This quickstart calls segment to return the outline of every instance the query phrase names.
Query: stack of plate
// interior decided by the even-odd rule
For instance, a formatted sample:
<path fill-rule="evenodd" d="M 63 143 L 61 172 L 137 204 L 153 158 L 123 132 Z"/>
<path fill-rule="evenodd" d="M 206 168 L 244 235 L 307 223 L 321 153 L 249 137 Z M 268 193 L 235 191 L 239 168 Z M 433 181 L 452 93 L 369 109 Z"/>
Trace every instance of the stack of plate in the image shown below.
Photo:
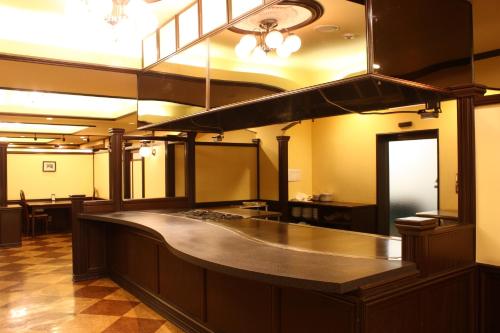
<path fill-rule="evenodd" d="M 302 210 L 302 217 L 305 219 L 312 219 L 313 215 L 313 209 L 310 207 L 303 207 Z"/>
<path fill-rule="evenodd" d="M 292 217 L 299 218 L 302 216 L 302 207 L 297 206 L 293 206 L 295 207 L 292 207 L 291 213 Z"/>

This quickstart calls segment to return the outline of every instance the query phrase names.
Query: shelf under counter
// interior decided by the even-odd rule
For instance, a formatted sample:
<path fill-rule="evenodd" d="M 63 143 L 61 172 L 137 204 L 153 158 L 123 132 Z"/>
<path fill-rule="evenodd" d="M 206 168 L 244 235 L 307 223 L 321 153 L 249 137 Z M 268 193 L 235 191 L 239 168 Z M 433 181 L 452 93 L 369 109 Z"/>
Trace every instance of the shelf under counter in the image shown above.
<path fill-rule="evenodd" d="M 354 203 L 333 201 L 329 202 L 315 201 L 306 201 L 290 200 L 289 203 L 291 211 L 290 216 L 292 222 L 304 222 L 311 225 L 321 227 L 369 233 L 377 233 L 377 206 L 373 204 Z M 309 208 L 317 210 L 317 214 L 312 214 L 311 217 L 297 216 L 293 216 L 293 207 Z"/>

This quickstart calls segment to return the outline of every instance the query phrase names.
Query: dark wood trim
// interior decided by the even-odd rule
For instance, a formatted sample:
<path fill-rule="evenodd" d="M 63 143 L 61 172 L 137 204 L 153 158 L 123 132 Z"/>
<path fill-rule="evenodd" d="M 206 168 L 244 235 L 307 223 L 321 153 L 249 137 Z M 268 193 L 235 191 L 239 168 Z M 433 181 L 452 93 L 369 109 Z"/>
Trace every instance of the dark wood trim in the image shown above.
<path fill-rule="evenodd" d="M 224 201 L 204 202 L 197 202 L 196 204 L 196 208 L 208 208 L 212 207 L 233 206 L 240 206 L 242 205 L 244 201 L 260 201 L 257 199 L 249 199 L 247 200 L 242 200 Z"/>
<path fill-rule="evenodd" d="M 195 145 L 198 146 L 217 146 L 236 147 L 256 147 L 259 145 L 255 143 L 243 143 L 223 142 L 195 142 Z"/>
<path fill-rule="evenodd" d="M 124 129 L 117 128 L 113 128 L 109 130 L 110 135 L 109 154 L 109 164 L 110 198 L 113 202 L 115 211 L 121 211 L 122 191 L 122 140 L 124 132 Z"/>
<path fill-rule="evenodd" d="M 493 50 L 487 51 L 479 53 L 476 53 L 474 56 L 474 61 L 478 61 L 496 57 L 499 57 L 500 55 L 500 49 L 495 49 Z"/>
<path fill-rule="evenodd" d="M 8 155 L 53 155 L 51 154 L 58 155 L 91 155 L 94 153 L 90 152 L 76 152 L 72 153 L 66 152 L 56 152 L 58 151 L 50 152 L 29 152 L 13 151 L 15 152 L 10 151 L 9 150 Z M 49 148 L 33 148 L 36 149 L 51 149 Z M 24 149 L 22 148 L 15 148 L 18 149 Z M 31 148 L 27 148 L 25 149 L 29 149 Z"/>
<path fill-rule="evenodd" d="M 176 197 L 172 198 L 164 198 L 142 199 L 137 199 L 123 200 L 121 207 L 123 211 L 139 210 L 158 209 L 165 209 L 169 208 L 174 209 L 185 209 L 189 207 L 188 200 L 186 197 Z"/>
<path fill-rule="evenodd" d="M 463 223 L 476 224 L 476 191 L 475 136 L 475 100 L 478 96 L 482 96 L 486 91 L 485 86 L 475 85 L 461 86 L 453 87 L 452 91 L 457 97 L 457 127 L 458 165 L 458 200 L 459 220 Z"/>
<path fill-rule="evenodd" d="M 486 106 L 491 105 L 500 104 L 500 94 L 495 94 L 497 95 L 479 96 L 477 96 L 475 100 L 475 106 Z"/>
<path fill-rule="evenodd" d="M 252 141 L 256 146 L 256 160 L 257 166 L 256 164 L 257 176 L 257 200 L 261 199 L 260 198 L 261 187 L 260 182 L 260 148 L 261 150 L 260 144 L 261 140 L 259 139 L 253 139 Z"/>
<path fill-rule="evenodd" d="M 61 60 L 57 60 L 39 57 L 31 57 L 1 53 L 0 54 L 0 60 L 23 62 L 38 64 L 57 66 L 64 67 L 76 68 L 101 71 L 114 72 L 125 74 L 136 74 L 140 72 L 140 70 L 136 69 L 120 67 L 92 64 L 80 62 L 69 61 Z"/>
<path fill-rule="evenodd" d="M 289 198 L 288 175 L 288 145 L 290 138 L 289 136 L 277 136 L 278 144 L 278 191 L 280 206 L 280 211 L 282 215 L 282 220 L 288 221 L 289 217 Z"/>
<path fill-rule="evenodd" d="M 440 164 L 439 161 L 439 130 L 435 129 L 425 130 L 398 132 L 385 134 L 383 133 L 377 134 L 376 139 L 376 179 L 377 211 L 377 234 L 389 235 L 390 228 L 388 223 L 390 214 L 389 185 L 389 142 L 392 141 L 430 139 L 438 139 L 438 209 L 440 200 L 439 197 L 440 192 L 439 187 Z"/>
<path fill-rule="evenodd" d="M 175 197 L 176 191 L 175 177 L 176 173 L 175 166 L 176 159 L 175 154 L 175 150 L 176 144 L 170 143 L 165 142 L 165 179 L 166 185 L 165 183 L 166 195 L 168 197 Z"/>
<path fill-rule="evenodd" d="M 130 182 L 131 174 L 130 162 L 131 164 L 133 152 L 129 150 L 124 150 L 123 155 L 123 198 L 126 199 L 130 199 L 131 197 L 131 180 Z"/>
<path fill-rule="evenodd" d="M 186 176 L 185 185 L 186 183 L 186 195 L 188 199 L 189 207 L 194 208 L 196 203 L 196 163 L 195 159 L 196 153 L 196 145 L 195 141 L 197 133 L 195 132 L 188 132 L 187 143 L 186 141 L 185 150 Z"/>
<path fill-rule="evenodd" d="M 0 207 L 3 207 L 7 205 L 7 180 L 8 182 L 7 173 L 7 151 L 8 143 L 4 142 L 0 142 Z"/>
<path fill-rule="evenodd" d="M 128 135 L 124 135 L 123 138 L 124 141 L 154 141 L 175 142 L 185 142 L 187 139 L 184 137 L 179 136 L 175 135 L 157 136 L 140 136 Z"/>

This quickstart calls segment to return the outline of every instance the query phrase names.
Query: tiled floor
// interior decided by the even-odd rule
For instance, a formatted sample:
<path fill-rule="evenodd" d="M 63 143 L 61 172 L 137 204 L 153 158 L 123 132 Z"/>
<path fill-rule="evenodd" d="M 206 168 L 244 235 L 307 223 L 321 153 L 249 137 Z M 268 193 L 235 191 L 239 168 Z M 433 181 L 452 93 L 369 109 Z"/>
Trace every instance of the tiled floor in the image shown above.
<path fill-rule="evenodd" d="M 71 235 L 49 235 L 38 237 L 34 240 L 24 238 L 22 248 L 0 249 L 0 332 L 64 332 L 77 333 L 104 332 L 183 333 L 180 329 L 164 319 L 109 279 L 102 279 L 77 283 L 72 282 Z"/>

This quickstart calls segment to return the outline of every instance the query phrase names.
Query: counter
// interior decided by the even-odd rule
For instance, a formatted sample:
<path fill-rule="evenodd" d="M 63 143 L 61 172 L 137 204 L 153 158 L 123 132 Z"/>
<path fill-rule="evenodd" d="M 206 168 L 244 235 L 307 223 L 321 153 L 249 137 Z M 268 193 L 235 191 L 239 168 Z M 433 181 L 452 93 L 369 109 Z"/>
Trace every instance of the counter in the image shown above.
<path fill-rule="evenodd" d="M 401 240 L 365 234 L 269 221 L 247 219 L 211 222 L 186 218 L 172 213 L 156 211 L 152 212 L 138 212 L 122 212 L 94 215 L 81 215 L 88 220 L 101 221 L 124 225 L 153 233 L 163 240 L 168 248 L 182 259 L 205 268 L 237 276 L 285 286 L 297 287 L 325 292 L 344 293 L 354 290 L 363 285 L 396 276 L 416 273 L 415 264 L 401 261 Z"/>
<path fill-rule="evenodd" d="M 185 217 L 182 212 L 165 210 L 145 211 L 127 211 L 99 214 L 91 214 L 76 210 L 79 206 L 73 205 L 73 258 L 74 280 L 84 280 L 107 276 L 187 332 L 256 333 L 301 333 L 308 332 L 373 333 L 470 332 L 456 328 L 472 327 L 474 321 L 470 314 L 470 305 L 474 300 L 475 268 L 464 265 L 427 277 L 422 277 L 414 263 L 401 261 L 401 248 L 408 252 L 410 241 L 353 232 L 282 223 L 268 220 L 243 218 L 213 221 L 197 220 Z M 447 244 L 447 234 L 455 229 L 442 229 L 437 236 Z M 428 251 L 434 251 L 434 240 L 428 242 Z M 440 264 L 446 253 L 440 252 Z M 454 232 L 449 239 L 456 239 Z"/>

